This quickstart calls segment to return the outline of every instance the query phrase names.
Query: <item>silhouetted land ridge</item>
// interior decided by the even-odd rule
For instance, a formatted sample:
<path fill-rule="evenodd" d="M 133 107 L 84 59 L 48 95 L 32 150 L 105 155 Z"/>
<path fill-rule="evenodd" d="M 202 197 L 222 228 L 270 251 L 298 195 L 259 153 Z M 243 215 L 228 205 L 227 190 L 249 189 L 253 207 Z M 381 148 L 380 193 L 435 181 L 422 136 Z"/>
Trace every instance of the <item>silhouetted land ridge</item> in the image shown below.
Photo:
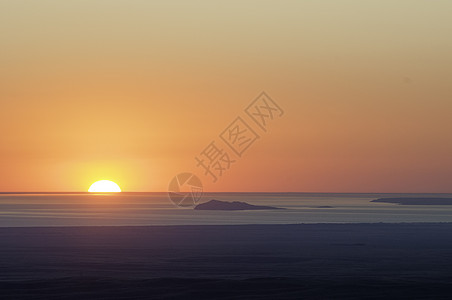
<path fill-rule="evenodd" d="M 393 203 L 401 205 L 452 205 L 452 198 L 382 198 L 374 200 L 370 201 L 372 202 L 391 203 Z"/>
<path fill-rule="evenodd" d="M 221 201 L 213 199 L 209 201 L 198 205 L 193 209 L 198 210 L 267 210 L 282 209 L 280 208 L 269 206 L 262 206 L 252 205 L 245 202 L 234 201 L 234 202 Z"/>

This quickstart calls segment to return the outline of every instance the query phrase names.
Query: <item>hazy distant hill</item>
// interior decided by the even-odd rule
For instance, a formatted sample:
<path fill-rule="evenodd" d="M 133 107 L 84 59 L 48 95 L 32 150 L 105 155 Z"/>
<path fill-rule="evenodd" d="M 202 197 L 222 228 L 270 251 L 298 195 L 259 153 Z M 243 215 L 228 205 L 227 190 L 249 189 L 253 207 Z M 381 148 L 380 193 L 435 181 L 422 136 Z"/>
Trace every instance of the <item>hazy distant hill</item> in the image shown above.
<path fill-rule="evenodd" d="M 198 210 L 267 210 L 282 209 L 280 208 L 268 206 L 258 206 L 249 204 L 245 202 L 241 202 L 237 201 L 231 202 L 221 201 L 213 199 L 207 202 L 198 205 L 193 209 Z"/>

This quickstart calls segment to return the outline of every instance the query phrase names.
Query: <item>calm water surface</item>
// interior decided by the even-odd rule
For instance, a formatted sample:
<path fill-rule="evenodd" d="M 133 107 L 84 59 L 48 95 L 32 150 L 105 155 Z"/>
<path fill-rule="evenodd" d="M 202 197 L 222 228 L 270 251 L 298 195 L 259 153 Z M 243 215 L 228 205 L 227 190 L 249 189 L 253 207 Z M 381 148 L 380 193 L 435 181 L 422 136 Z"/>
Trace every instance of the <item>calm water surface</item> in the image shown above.
<path fill-rule="evenodd" d="M 452 222 L 452 206 L 407 206 L 385 203 L 372 203 L 371 200 L 386 197 L 452 197 L 452 194 L 325 194 L 303 193 L 213 193 L 204 195 L 202 202 L 214 199 L 229 201 L 243 201 L 257 205 L 268 205 L 286 208 L 285 210 L 263 211 L 202 211 L 177 208 L 168 199 L 166 193 L 136 193 L 106 194 L 100 195 L 84 193 L 77 194 L 0 194 L 0 227 L 35 226 L 55 226 L 156 225 L 225 224 L 283 224 L 306 223 L 344 223 L 403 222 Z"/>

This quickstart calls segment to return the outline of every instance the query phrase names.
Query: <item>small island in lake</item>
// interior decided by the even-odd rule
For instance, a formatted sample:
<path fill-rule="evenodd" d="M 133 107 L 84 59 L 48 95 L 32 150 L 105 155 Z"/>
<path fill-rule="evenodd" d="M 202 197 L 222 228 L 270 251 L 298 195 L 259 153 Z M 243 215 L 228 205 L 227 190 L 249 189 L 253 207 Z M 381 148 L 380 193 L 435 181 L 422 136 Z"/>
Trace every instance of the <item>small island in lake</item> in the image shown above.
<path fill-rule="evenodd" d="M 284 209 L 282 208 L 275 207 L 269 206 L 262 206 L 252 205 L 245 202 L 234 201 L 234 202 L 221 201 L 213 199 L 205 203 L 199 204 L 193 208 L 196 210 L 223 210 L 227 211 L 240 210 L 267 210 Z"/>
<path fill-rule="evenodd" d="M 372 202 L 391 203 L 402 205 L 452 205 L 452 198 L 417 198 L 413 197 L 415 198 L 382 198 L 374 200 L 370 201 Z"/>

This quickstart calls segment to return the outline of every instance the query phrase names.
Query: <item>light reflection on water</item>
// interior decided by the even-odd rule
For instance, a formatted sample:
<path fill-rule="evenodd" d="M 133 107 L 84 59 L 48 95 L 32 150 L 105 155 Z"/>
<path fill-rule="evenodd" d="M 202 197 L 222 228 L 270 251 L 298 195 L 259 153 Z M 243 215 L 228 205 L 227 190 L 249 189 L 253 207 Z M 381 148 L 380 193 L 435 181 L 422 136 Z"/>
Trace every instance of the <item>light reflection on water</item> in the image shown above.
<path fill-rule="evenodd" d="M 285 210 L 259 211 L 201 211 L 174 207 L 167 197 L 166 193 L 126 193 L 106 195 L 81 194 L 0 194 L 0 227 L 29 226 L 90 226 L 181 225 L 220 224 L 283 224 L 306 223 L 351 223 L 396 222 L 452 222 L 452 206 L 405 206 L 394 204 L 369 202 L 374 199 L 388 197 L 452 197 L 452 194 L 325 194 L 303 193 L 225 193 L 205 194 L 202 201 L 213 199 L 228 201 L 243 201 L 257 205 L 267 205 L 285 208 Z"/>

